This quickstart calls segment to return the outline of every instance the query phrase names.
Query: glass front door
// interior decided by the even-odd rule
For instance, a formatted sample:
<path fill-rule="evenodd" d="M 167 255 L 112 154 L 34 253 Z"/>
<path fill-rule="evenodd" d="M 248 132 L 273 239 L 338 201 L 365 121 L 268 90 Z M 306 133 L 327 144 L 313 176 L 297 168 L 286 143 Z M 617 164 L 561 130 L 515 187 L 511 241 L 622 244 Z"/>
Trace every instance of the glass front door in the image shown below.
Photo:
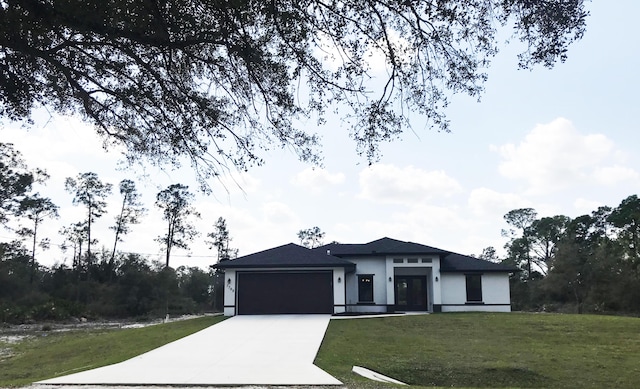
<path fill-rule="evenodd" d="M 395 300 L 396 310 L 401 311 L 427 311 L 428 304 L 427 293 L 426 276 L 395 276 Z"/>

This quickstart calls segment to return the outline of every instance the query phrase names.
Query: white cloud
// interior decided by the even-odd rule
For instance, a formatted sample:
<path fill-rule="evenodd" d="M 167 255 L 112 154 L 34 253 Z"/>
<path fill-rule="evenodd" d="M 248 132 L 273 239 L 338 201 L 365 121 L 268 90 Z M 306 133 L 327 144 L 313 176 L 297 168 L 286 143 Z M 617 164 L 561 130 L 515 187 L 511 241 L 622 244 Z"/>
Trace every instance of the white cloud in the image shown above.
<path fill-rule="evenodd" d="M 589 134 L 585 135 L 578 132 L 569 120 L 563 118 L 559 118 L 547 124 L 538 125 L 518 144 L 506 144 L 499 147 L 493 147 L 502 155 L 503 160 L 499 167 L 500 173 L 507 178 L 526 181 L 528 185 L 528 192 L 532 194 L 547 194 L 577 184 L 595 182 L 599 184 L 614 184 L 624 180 L 637 179 L 639 174 L 632 169 L 621 166 L 606 167 L 613 160 L 619 159 L 621 152 L 615 148 L 614 142 L 602 134 Z"/>
<path fill-rule="evenodd" d="M 329 187 L 341 184 L 345 181 L 345 175 L 341 172 L 333 174 L 324 169 L 309 167 L 295 175 L 291 181 L 293 185 L 303 188 L 313 193 L 319 193 Z"/>
<path fill-rule="evenodd" d="M 385 164 L 376 164 L 361 171 L 359 179 L 361 191 L 359 197 L 369 200 L 382 203 L 414 204 L 438 197 L 448 197 L 463 190 L 460 185 L 455 179 L 450 177 L 443 171 L 427 171 L 410 165 L 403 168 Z"/>
<path fill-rule="evenodd" d="M 621 182 L 630 181 L 634 181 L 638 182 L 640 179 L 640 174 L 633 169 L 627 167 L 616 165 L 617 166 L 604 167 L 596 168 L 593 173 L 593 177 L 597 183 L 609 186 L 614 185 Z"/>
<path fill-rule="evenodd" d="M 290 207 L 283 203 L 277 202 L 268 202 L 263 205 L 262 209 L 266 222 L 277 225 L 284 225 L 296 223 L 298 219 L 293 211 Z"/>
<path fill-rule="evenodd" d="M 604 204 L 600 203 L 602 202 L 590 200 L 582 198 L 579 198 L 574 201 L 573 205 L 577 212 L 581 215 L 586 214 L 590 214 L 598 208 Z"/>
<path fill-rule="evenodd" d="M 500 225 L 501 217 L 498 221 L 490 219 L 482 220 L 466 216 L 465 210 L 454 206 L 444 207 L 425 205 L 418 205 L 406 211 L 393 213 L 385 220 L 372 220 L 364 221 L 358 224 L 357 232 L 371 240 L 386 236 L 402 240 L 415 242 L 467 254 L 480 253 L 483 247 L 491 245 L 501 248 Z M 356 235 L 348 238 L 355 242 L 367 242 L 360 236 Z"/>
<path fill-rule="evenodd" d="M 477 188 L 472 190 L 468 199 L 468 204 L 469 208 L 474 215 L 479 216 L 497 215 L 501 216 L 514 209 L 523 208 L 532 206 L 531 202 L 516 194 L 510 193 L 502 193 L 486 188 Z"/>

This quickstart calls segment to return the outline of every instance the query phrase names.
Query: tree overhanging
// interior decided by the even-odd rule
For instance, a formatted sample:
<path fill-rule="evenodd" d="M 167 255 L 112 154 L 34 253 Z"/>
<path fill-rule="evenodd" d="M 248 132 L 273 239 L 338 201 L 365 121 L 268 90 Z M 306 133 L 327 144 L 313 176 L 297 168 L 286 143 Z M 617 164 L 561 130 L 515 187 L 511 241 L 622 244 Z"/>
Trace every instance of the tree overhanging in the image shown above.
<path fill-rule="evenodd" d="M 583 0 L 327 0 L 0 0 L 0 116 L 14 120 L 28 119 L 35 107 L 45 106 L 64 114 L 78 114 L 94 125 L 108 143 L 124 146 L 130 162 L 142 158 L 157 164 L 176 163 L 185 156 L 202 182 L 231 168 L 245 169 L 261 162 L 262 151 L 275 147 L 290 147 L 305 162 L 320 163 L 320 136 L 294 125 L 296 119 L 312 117 L 323 123 L 327 108 L 339 105 L 359 154 L 371 162 L 380 157 L 379 143 L 395 139 L 409 126 L 408 113 L 415 112 L 427 118 L 434 129 L 449 131 L 444 109 L 452 92 L 480 96 L 486 76 L 484 71 L 498 49 L 497 28 L 513 25 L 514 35 L 524 42 L 527 49 L 518 56 L 521 68 L 539 64 L 550 67 L 566 58 L 568 46 L 583 36 L 587 14 Z M 372 74 L 369 58 L 372 53 L 383 56 L 387 71 L 384 79 Z"/>

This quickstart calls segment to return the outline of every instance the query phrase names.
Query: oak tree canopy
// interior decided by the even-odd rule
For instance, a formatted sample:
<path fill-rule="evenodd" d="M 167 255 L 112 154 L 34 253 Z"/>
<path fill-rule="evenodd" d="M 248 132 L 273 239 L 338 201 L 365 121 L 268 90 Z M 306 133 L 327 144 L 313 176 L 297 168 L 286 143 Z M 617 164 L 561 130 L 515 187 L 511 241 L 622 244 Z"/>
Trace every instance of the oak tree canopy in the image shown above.
<path fill-rule="evenodd" d="M 155 163 L 176 163 L 185 156 L 203 181 L 230 168 L 244 169 L 261 162 L 266 149 L 288 146 L 304 161 L 320 162 L 320 136 L 300 126 L 297 119 L 313 119 L 322 124 L 328 112 L 339 107 L 339 115 L 346 121 L 358 153 L 370 162 L 378 159 L 380 142 L 393 140 L 409 127 L 408 113 L 425 116 L 437 130 L 449 131 L 444 109 L 452 93 L 481 94 L 488 64 L 502 42 L 496 37 L 500 28 L 513 29 L 513 36 L 525 43 L 518 62 L 523 69 L 538 64 L 549 67 L 566 58 L 568 46 L 583 36 L 587 14 L 582 0 L 0 0 L 0 117 L 16 120 L 28 119 L 35 108 L 42 106 L 63 114 L 76 114 L 93 124 L 108 143 L 124 146 L 131 161 L 142 158 Z M 385 76 L 372 73 L 371 55 L 384 57 Z"/>

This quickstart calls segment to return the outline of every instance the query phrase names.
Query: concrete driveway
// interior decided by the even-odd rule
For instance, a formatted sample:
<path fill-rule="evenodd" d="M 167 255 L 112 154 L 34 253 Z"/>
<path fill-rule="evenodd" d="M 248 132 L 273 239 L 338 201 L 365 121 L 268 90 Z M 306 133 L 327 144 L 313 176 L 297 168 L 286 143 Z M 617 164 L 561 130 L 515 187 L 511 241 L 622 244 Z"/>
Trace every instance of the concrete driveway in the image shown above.
<path fill-rule="evenodd" d="M 313 364 L 330 320 L 330 315 L 265 315 L 261 316 L 236 316 L 189 336 L 123 362 L 116 364 L 39 382 L 41 384 L 165 385 L 341 385 L 341 382 Z"/>

